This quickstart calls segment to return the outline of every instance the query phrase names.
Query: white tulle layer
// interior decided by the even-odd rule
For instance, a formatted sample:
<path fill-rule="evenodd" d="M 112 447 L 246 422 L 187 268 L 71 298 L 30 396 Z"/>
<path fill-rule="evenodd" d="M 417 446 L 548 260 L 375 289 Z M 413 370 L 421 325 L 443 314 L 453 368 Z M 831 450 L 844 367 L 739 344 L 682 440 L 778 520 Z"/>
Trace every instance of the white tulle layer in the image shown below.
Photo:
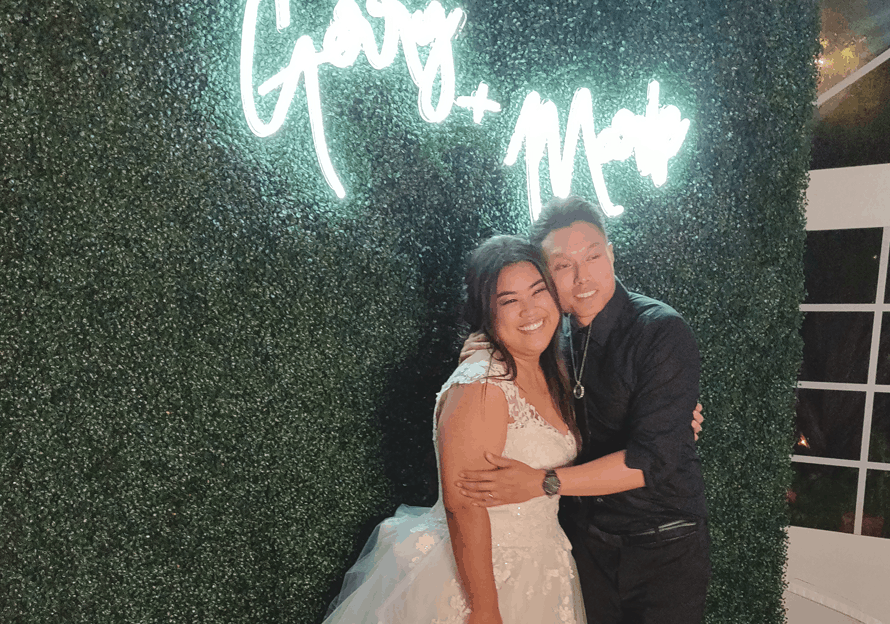
<path fill-rule="evenodd" d="M 463 624 L 469 612 L 457 574 L 447 525 L 441 503 L 431 508 L 401 506 L 395 516 L 384 521 L 376 528 L 355 565 L 346 574 L 341 593 L 331 606 L 324 624 Z M 548 531 L 537 539 L 520 546 L 493 545 L 493 562 L 503 624 L 585 623 L 585 617 L 574 563 L 565 536 Z"/>

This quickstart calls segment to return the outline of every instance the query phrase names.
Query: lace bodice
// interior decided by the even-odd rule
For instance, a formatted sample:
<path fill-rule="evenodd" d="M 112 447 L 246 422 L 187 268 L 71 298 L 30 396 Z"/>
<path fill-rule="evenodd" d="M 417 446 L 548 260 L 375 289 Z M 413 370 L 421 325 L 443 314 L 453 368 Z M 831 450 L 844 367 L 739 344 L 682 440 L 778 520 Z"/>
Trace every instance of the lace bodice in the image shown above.
<path fill-rule="evenodd" d="M 437 395 L 436 414 L 443 395 L 448 389 L 457 384 L 486 383 L 501 389 L 506 397 L 509 413 L 506 441 L 503 456 L 520 461 L 539 469 L 560 467 L 569 464 L 577 453 L 575 440 L 571 433 L 562 434 L 540 416 L 536 409 L 521 396 L 515 383 L 505 378 L 506 364 L 488 356 L 483 359 L 472 358 L 457 368 Z M 557 521 L 559 497 L 541 496 L 519 504 L 504 505 L 488 509 L 491 521 L 493 546 L 527 548 L 531 544 L 546 544 L 551 538 L 563 547 L 568 548 L 568 542 Z M 437 507 L 441 507 L 442 494 L 440 482 Z M 433 439 L 435 444 L 438 428 L 434 423 Z"/>

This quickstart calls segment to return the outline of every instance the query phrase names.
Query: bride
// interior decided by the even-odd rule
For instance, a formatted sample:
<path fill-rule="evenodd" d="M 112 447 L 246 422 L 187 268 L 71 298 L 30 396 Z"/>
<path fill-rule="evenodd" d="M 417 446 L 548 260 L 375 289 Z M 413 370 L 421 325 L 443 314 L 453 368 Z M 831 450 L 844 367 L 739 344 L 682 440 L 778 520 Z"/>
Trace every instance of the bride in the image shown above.
<path fill-rule="evenodd" d="M 519 236 L 496 236 L 483 243 L 470 257 L 466 278 L 467 296 L 464 318 L 472 331 L 483 331 L 502 358 L 492 357 L 492 351 L 481 351 L 458 366 L 437 396 L 433 434 L 439 470 L 439 499 L 431 509 L 400 507 L 395 516 L 378 525 L 355 565 L 346 574 L 341 593 L 333 603 L 323 624 L 512 624 L 585 623 L 585 614 L 570 545 L 557 520 L 559 496 L 542 496 L 520 504 L 486 508 L 461 495 L 455 484 L 461 471 L 487 468 L 486 452 L 518 460 L 541 470 L 569 465 L 577 454 L 578 438 L 566 373 L 560 362 L 559 335 L 560 312 L 555 300 L 555 292 L 538 250 Z"/>

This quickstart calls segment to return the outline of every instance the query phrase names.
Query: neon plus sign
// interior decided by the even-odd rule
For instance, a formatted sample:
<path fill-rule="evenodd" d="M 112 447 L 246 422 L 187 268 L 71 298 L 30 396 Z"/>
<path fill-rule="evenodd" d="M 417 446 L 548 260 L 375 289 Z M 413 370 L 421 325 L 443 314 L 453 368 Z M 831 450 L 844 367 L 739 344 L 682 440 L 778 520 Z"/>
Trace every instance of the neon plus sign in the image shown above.
<path fill-rule="evenodd" d="M 460 96 L 455 100 L 455 104 L 459 107 L 468 109 L 473 112 L 473 119 L 475 123 L 480 124 L 485 112 L 491 112 L 496 113 L 501 111 L 501 107 L 499 103 L 488 98 L 488 85 L 481 81 L 478 87 L 472 96 Z"/>

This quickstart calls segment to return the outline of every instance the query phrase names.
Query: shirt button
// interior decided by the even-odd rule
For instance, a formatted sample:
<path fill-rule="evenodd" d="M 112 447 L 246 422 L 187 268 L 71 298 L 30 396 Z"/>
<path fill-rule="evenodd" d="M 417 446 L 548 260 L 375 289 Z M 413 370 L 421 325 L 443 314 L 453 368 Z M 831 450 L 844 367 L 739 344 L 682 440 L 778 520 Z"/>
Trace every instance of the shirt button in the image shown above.
<path fill-rule="evenodd" d="M 601 503 L 603 502 L 603 498 L 601 497 L 596 497 L 596 501 L 597 503 Z"/>

